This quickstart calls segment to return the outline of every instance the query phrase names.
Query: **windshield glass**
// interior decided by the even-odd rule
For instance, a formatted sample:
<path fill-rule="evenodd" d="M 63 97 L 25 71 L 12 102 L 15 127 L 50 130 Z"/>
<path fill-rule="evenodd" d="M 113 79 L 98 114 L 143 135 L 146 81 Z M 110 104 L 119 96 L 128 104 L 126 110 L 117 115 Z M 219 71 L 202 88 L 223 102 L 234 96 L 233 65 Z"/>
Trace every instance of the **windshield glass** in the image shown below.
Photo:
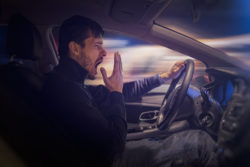
<path fill-rule="evenodd" d="M 171 2 L 161 15 L 154 21 L 161 25 L 169 28 L 181 33 L 189 36 L 214 48 L 218 49 L 238 60 L 243 64 L 249 67 L 250 63 L 249 55 L 250 51 L 250 11 L 249 9 L 250 5 L 250 1 L 242 0 L 228 0 L 190 1 L 176 0 Z"/>

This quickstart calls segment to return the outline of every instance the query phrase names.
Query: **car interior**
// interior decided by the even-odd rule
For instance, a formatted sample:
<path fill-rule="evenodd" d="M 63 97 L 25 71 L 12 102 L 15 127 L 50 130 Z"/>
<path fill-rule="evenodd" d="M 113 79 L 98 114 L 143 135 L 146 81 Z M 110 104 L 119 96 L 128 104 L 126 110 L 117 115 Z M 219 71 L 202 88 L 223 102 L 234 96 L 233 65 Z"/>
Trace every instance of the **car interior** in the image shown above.
<path fill-rule="evenodd" d="M 217 153 L 221 160 L 222 166 L 234 166 L 241 162 L 246 166 L 250 164 L 247 159 L 250 153 L 249 140 L 249 102 L 250 62 L 247 57 L 249 53 L 250 15 L 246 6 L 250 6 L 249 2 L 226 0 L 92 0 L 81 1 L 77 0 L 32 1 L 28 0 L 19 1 L 14 0 L 0 0 L 0 93 L 0 151 L 0 166 L 27 166 L 29 160 L 36 162 L 36 156 L 42 155 L 32 155 L 33 149 L 41 149 L 47 144 L 40 139 L 41 133 L 46 133 L 47 124 L 38 116 L 43 109 L 40 103 L 39 94 L 46 76 L 60 61 L 60 56 L 58 52 L 58 33 L 63 20 L 75 14 L 92 18 L 102 25 L 105 31 L 104 40 L 108 55 L 103 66 L 112 68 L 112 53 L 117 50 L 121 50 L 124 67 L 124 80 L 128 82 L 146 77 L 169 70 L 174 63 L 179 60 L 185 60 L 185 69 L 180 76 L 172 81 L 168 81 L 161 86 L 150 91 L 142 97 L 134 98 L 126 102 L 126 107 L 128 128 L 127 141 L 149 138 L 162 138 L 181 131 L 192 129 L 200 129 L 206 131 L 218 144 Z M 101 76 L 99 73 L 96 81 L 87 81 L 87 84 L 103 84 Z"/>

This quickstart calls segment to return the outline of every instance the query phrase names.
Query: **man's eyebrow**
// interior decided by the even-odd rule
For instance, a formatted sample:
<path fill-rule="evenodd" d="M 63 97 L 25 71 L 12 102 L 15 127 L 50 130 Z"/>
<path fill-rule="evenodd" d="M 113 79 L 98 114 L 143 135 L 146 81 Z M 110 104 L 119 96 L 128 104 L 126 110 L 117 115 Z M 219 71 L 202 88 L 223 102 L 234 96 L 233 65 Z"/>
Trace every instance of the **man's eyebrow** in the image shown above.
<path fill-rule="evenodd" d="M 95 42 L 96 44 L 103 45 L 103 42 L 102 41 L 99 41 Z"/>

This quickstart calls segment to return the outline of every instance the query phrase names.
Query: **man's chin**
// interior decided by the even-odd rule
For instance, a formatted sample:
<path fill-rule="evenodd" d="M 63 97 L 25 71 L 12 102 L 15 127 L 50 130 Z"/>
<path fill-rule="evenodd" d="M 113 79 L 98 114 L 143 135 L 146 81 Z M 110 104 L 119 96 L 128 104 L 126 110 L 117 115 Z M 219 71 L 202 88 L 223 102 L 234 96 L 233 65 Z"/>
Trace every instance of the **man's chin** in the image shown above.
<path fill-rule="evenodd" d="M 88 73 L 87 78 L 91 80 L 95 80 L 96 79 L 95 75 L 89 74 Z"/>

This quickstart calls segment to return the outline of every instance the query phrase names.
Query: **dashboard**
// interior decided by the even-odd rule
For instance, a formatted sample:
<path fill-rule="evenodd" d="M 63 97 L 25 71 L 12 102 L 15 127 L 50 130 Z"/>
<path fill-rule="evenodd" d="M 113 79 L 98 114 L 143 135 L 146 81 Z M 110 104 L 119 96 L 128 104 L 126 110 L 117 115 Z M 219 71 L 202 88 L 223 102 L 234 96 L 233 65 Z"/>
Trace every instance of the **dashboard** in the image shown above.
<path fill-rule="evenodd" d="M 180 109 L 179 113 L 175 121 L 179 121 L 186 120 L 190 129 L 203 129 L 208 133 L 216 140 L 217 140 L 220 129 L 221 120 L 224 116 L 226 108 L 229 104 L 232 97 L 237 88 L 237 84 L 238 80 L 246 81 L 246 73 L 238 69 L 226 68 L 208 68 L 206 71 L 209 77 L 209 82 L 203 82 L 203 85 L 192 84 L 188 90 L 185 98 L 179 109 Z M 157 127 L 156 122 L 163 98 L 164 98 L 166 90 L 168 89 L 168 85 L 163 85 L 155 90 L 150 92 L 142 97 L 142 98 L 135 102 L 126 103 L 128 130 L 129 133 L 138 132 L 138 131 L 142 132 L 149 129 L 153 129 Z M 178 86 L 172 93 L 175 94 L 178 90 Z"/>

